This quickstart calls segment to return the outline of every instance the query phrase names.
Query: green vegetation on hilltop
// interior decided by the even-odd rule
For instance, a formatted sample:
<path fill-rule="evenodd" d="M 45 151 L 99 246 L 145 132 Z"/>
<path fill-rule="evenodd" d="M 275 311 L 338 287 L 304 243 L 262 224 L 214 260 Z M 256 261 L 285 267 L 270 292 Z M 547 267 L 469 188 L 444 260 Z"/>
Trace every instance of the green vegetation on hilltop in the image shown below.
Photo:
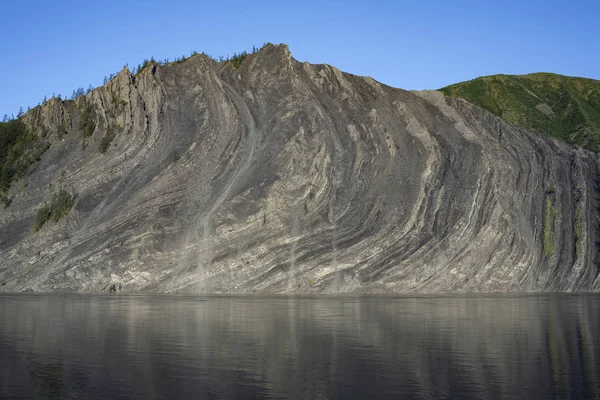
<path fill-rule="evenodd" d="M 235 53 L 233 55 L 228 61 L 231 63 L 234 68 L 238 69 L 243 63 L 248 54 L 246 51 L 244 51 L 240 53 L 239 54 Z"/>
<path fill-rule="evenodd" d="M 495 75 L 477 78 L 473 80 L 448 86 L 440 90 L 448 96 L 462 98 L 497 115 L 510 122 L 516 123 L 526 128 L 551 135 L 572 144 L 578 145 L 593 151 L 600 151 L 600 81 L 591 79 L 570 77 L 547 73 L 537 73 L 526 75 Z"/>
<path fill-rule="evenodd" d="M 233 53 L 233 56 L 228 55 L 225 57 L 222 56 L 218 57 L 214 57 L 204 52 L 200 53 L 193 50 L 188 58 L 184 55 L 177 57 L 171 62 L 167 57 L 163 60 L 158 60 L 153 57 L 144 60 L 144 62 L 133 68 L 132 73 L 138 74 L 151 65 L 156 64 L 163 66 L 172 63 L 177 64 L 185 62 L 191 57 L 201 54 L 210 58 L 219 63 L 229 63 L 236 69 L 240 68 L 246 58 L 249 54 L 253 54 L 262 50 L 272 44 L 270 42 L 266 42 L 260 48 L 253 46 L 252 52 L 243 51 L 239 53 Z M 104 78 L 104 83 L 106 84 L 108 80 L 112 79 L 115 75 L 111 73 L 110 78 Z"/>
<path fill-rule="evenodd" d="M 231 63 L 233 67 L 237 69 L 240 68 L 248 54 L 246 51 L 244 51 L 240 53 L 234 53 L 232 57 L 229 57 L 225 60 Z M 259 49 L 254 46 L 253 47 L 252 53 L 255 53 L 262 50 L 271 44 L 270 42 L 267 42 Z"/>

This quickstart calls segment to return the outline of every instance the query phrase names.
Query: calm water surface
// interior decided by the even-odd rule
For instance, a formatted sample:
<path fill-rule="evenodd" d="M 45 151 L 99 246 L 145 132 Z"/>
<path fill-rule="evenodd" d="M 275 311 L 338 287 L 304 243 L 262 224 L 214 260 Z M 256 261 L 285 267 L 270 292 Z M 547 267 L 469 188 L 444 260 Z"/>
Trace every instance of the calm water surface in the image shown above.
<path fill-rule="evenodd" d="M 270 297 L 104 296 L 40 295 L 0 295 L 0 398 L 142 398 L 218 398 L 367 399 L 372 398 L 437 399 L 600 399 L 600 295 L 563 295 L 467 297 L 346 297 L 312 298 Z"/>

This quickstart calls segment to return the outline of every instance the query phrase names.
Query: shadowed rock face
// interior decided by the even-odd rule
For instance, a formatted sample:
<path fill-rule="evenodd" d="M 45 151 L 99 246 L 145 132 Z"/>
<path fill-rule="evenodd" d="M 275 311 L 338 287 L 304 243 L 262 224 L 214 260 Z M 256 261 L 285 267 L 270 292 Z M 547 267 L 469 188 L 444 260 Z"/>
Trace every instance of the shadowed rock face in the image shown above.
<path fill-rule="evenodd" d="M 439 92 L 409 92 L 384 86 L 371 79 L 343 73 L 330 66 L 295 62 L 285 45 L 271 46 L 247 57 L 240 69 L 197 55 L 181 63 L 150 66 L 134 77 L 126 70 L 76 103 L 53 100 L 25 117 L 30 126 L 41 125 L 46 132 L 66 130 L 67 135 L 50 134 L 51 145 L 26 181 L 13 185 L 13 203 L 0 214 L 0 290 L 170 292 L 360 292 L 539 291 L 598 290 L 598 195 L 600 180 L 597 155 L 532 133 L 462 100 L 447 98 Z M 61 186 L 77 193 L 77 202 L 69 216 L 34 233 L 35 210 Z M 99 123 L 91 138 L 84 140 L 78 125 L 84 103 L 94 105 Z M 98 143 L 110 124 L 120 127 L 107 153 L 99 153 Z"/>

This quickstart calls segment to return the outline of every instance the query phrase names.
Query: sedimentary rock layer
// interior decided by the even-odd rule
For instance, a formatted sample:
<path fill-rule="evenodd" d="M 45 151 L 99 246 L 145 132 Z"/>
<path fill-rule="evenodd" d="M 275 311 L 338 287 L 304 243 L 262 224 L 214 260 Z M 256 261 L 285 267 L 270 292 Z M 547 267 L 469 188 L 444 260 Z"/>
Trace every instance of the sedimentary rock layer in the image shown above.
<path fill-rule="evenodd" d="M 54 99 L 24 116 L 30 127 L 44 133 L 51 145 L 27 178 L 12 185 L 12 204 L 0 213 L 0 290 L 168 292 L 428 292 L 565 291 L 600 290 L 598 259 L 598 195 L 600 179 L 597 155 L 513 125 L 463 100 L 449 98 L 438 92 L 411 92 L 388 87 L 368 78 L 343 73 L 330 66 L 296 62 L 283 44 L 248 56 L 239 69 L 198 54 L 183 62 L 149 66 L 134 76 L 126 69 L 102 87 L 73 102 Z M 61 188 L 77 194 L 74 209 L 59 222 L 46 224 L 37 233 L 32 229 L 37 209 Z M 91 137 L 84 139 L 79 122 L 87 106 L 96 110 L 97 125 Z M 98 151 L 98 144 L 108 131 L 117 132 L 106 153 Z"/>

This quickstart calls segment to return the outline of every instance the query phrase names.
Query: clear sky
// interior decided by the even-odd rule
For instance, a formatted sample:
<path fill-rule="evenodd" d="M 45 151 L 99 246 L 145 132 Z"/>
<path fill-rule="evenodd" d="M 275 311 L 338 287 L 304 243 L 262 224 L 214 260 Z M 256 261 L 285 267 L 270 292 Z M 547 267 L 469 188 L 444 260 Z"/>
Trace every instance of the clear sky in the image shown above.
<path fill-rule="evenodd" d="M 194 50 L 216 56 L 248 50 L 267 42 L 288 44 L 293 55 L 299 61 L 331 64 L 344 71 L 360 75 L 368 75 L 386 84 L 407 89 L 435 89 L 453 83 L 496 73 L 519 74 L 542 71 L 600 79 L 600 0 L 469 0 L 357 1 L 349 0 L 259 1 L 222 0 L 210 1 L 111 0 L 97 1 L 32 0 L 3 2 L 0 14 L 0 117 L 37 104 L 54 93 L 69 96 L 76 87 L 100 86 L 104 77 L 121 69 L 125 64 L 136 65 L 150 56 L 160 59 L 188 55 Z"/>

